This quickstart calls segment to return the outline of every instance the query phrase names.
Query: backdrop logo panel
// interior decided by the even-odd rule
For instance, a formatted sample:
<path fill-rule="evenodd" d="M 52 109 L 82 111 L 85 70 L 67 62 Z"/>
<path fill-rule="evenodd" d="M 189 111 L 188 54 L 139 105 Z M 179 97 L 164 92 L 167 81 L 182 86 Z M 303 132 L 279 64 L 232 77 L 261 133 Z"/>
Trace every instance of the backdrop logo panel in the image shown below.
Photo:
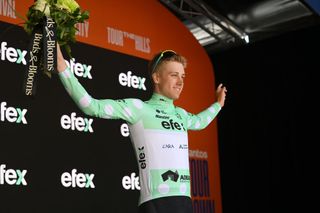
<path fill-rule="evenodd" d="M 150 43 L 151 42 L 150 38 L 141 36 L 130 32 L 128 32 L 110 27 L 107 27 L 107 41 L 109 44 L 124 47 L 126 42 L 127 43 L 133 42 L 135 50 L 147 53 L 149 53 L 151 52 L 151 48 Z"/>
<path fill-rule="evenodd" d="M 4 61 L 8 61 L 12 63 L 21 64 L 26 65 L 26 57 L 27 51 L 12 47 L 9 47 L 7 42 L 1 42 L 1 47 L 0 51 L 1 55 L 1 60 Z"/>
<path fill-rule="evenodd" d="M 7 105 L 7 102 L 1 102 L 0 105 L 0 120 L 3 122 L 7 122 L 21 124 L 27 124 L 26 113 L 27 115 L 28 110 L 26 109 L 22 109 L 18 107 L 12 107 Z"/>
<path fill-rule="evenodd" d="M 76 27 L 77 27 L 78 31 L 77 30 L 76 35 L 80 37 L 87 38 L 89 37 L 89 32 L 90 22 L 88 21 L 84 21 L 84 23 L 78 23 Z"/>
<path fill-rule="evenodd" d="M 76 188 L 76 187 L 81 188 L 95 188 L 95 185 L 93 181 L 95 174 L 83 173 L 77 171 L 77 169 L 73 169 L 70 173 L 68 172 L 64 172 L 61 176 L 61 182 L 64 187 L 69 188 L 69 187 Z"/>
<path fill-rule="evenodd" d="M 119 76 L 119 81 L 120 85 L 135 88 L 133 89 L 147 90 L 145 84 L 146 78 L 137 76 L 132 73 L 132 71 L 128 71 L 127 73 L 120 73 Z"/>
<path fill-rule="evenodd" d="M 0 15 L 10 18 L 15 19 L 17 18 L 15 12 L 16 8 L 16 4 L 15 0 L 0 0 Z"/>
<path fill-rule="evenodd" d="M 148 158 L 141 147 L 140 155 L 136 156 L 129 139 L 130 134 L 128 125 L 122 121 L 93 118 L 81 112 L 75 104 L 87 105 L 91 98 L 106 99 L 138 98 L 146 101 L 150 96 L 152 86 L 148 78 L 147 69 L 148 60 L 156 53 L 165 49 L 172 49 L 186 57 L 188 61 L 184 90 L 180 99 L 174 103 L 192 113 L 200 112 L 214 101 L 214 78 L 212 65 L 206 53 L 193 36 L 178 20 L 157 1 L 120 1 L 116 0 L 104 1 L 91 1 L 77 0 L 83 9 L 90 11 L 90 19 L 84 23 L 78 24 L 77 43 L 72 46 L 72 58 L 65 58 L 69 67 L 90 95 L 86 96 L 78 104 L 72 101 L 55 74 L 51 80 L 41 73 L 36 98 L 32 100 L 26 99 L 21 92 L 22 81 L 25 69 L 29 38 L 20 26 L 21 20 L 14 12 L 24 15 L 33 1 L 0 0 L 0 33 L 4 32 L 0 38 L 0 59 L 1 73 L 0 96 L 0 162 L 7 162 L 0 167 L 0 195 L 5 203 L 24 202 L 30 206 L 12 205 L 8 213 L 28 210 L 35 211 L 49 208 L 56 212 L 68 212 L 72 211 L 83 212 L 91 211 L 120 212 L 136 212 L 140 187 L 138 173 L 138 167 L 143 168 Z M 222 212 L 221 204 L 216 121 L 200 132 L 189 132 L 189 144 L 164 144 L 163 150 L 178 149 L 182 151 L 189 149 L 191 176 L 167 170 L 163 172 L 163 184 L 190 181 L 195 212 Z M 157 115 L 163 122 L 163 127 L 183 130 L 183 126 L 167 119 L 160 110 Z M 26 193 L 18 193 L 12 185 L 21 186 L 28 185 Z M 17 168 L 28 168 L 29 172 Z M 10 199 L 11 193 L 16 199 Z M 43 192 L 46 196 L 38 196 Z M 60 199 L 68 196 L 68 200 Z M 55 203 L 53 208 L 50 201 Z M 38 204 L 33 204 L 36 199 Z"/>
<path fill-rule="evenodd" d="M 130 173 L 132 174 L 123 177 L 122 180 L 122 185 L 124 189 L 129 190 L 140 190 L 139 177 L 135 172 Z"/>
<path fill-rule="evenodd" d="M 26 178 L 27 170 L 15 169 L 7 168 L 5 164 L 1 164 L 0 167 L 0 185 L 4 185 L 5 184 L 9 185 L 26 186 L 27 184 Z"/>
<path fill-rule="evenodd" d="M 93 130 L 92 124 L 93 126 L 93 119 L 91 118 L 86 118 L 78 116 L 77 116 L 75 112 L 72 112 L 70 116 L 68 115 L 62 115 L 60 120 L 61 126 L 63 129 L 68 130 L 75 130 L 81 132 L 87 132 L 91 133 L 95 132 Z"/>
<path fill-rule="evenodd" d="M 88 78 L 86 79 L 91 79 L 93 78 L 91 72 L 92 68 L 93 69 L 92 65 L 89 65 L 78 62 L 77 63 L 75 58 L 73 58 L 69 60 L 70 61 L 65 60 L 67 64 L 68 68 L 69 66 L 72 73 L 73 72 L 77 77 Z"/>

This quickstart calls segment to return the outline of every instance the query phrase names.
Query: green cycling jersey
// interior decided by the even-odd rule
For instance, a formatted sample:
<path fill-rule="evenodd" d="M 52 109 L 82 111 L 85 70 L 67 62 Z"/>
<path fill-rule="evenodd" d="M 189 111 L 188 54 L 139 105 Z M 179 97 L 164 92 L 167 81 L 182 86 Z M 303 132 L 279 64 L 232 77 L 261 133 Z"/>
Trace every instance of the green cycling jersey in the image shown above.
<path fill-rule="evenodd" d="M 128 123 L 131 139 L 139 167 L 140 187 L 140 194 L 139 205 L 152 199 L 170 196 L 187 196 L 191 197 L 188 149 L 188 143 L 187 130 L 199 130 L 205 128 L 216 116 L 221 108 L 218 102 L 214 103 L 210 107 L 196 115 L 189 113 L 183 109 L 174 105 L 172 100 L 155 92 L 149 101 L 142 101 L 139 99 L 132 98 L 116 100 L 108 99 L 97 100 L 91 97 L 78 81 L 68 67 L 64 72 L 58 74 L 64 86 L 69 94 L 81 110 L 88 115 L 108 119 L 123 119 Z"/>

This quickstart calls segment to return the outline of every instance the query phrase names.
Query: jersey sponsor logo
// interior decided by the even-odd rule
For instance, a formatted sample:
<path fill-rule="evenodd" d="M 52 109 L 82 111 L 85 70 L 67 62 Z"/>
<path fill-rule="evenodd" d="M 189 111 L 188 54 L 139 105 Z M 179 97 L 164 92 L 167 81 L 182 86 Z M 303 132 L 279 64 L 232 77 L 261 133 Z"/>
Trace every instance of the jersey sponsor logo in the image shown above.
<path fill-rule="evenodd" d="M 136 176 L 136 173 L 132 172 L 130 176 L 124 176 L 122 179 L 122 185 L 124 189 L 129 190 L 140 190 L 139 177 Z"/>
<path fill-rule="evenodd" d="M 138 148 L 138 154 L 139 152 L 138 157 L 139 158 L 138 161 L 139 164 L 141 169 L 145 169 L 147 165 L 146 164 L 146 156 L 144 152 L 144 146 Z"/>
<path fill-rule="evenodd" d="M 120 73 L 118 78 L 120 85 L 130 87 L 137 89 L 144 90 L 146 90 L 146 88 L 145 84 L 146 78 L 137 76 L 136 75 L 132 75 L 132 73 L 133 72 L 129 71 L 126 73 Z"/>
<path fill-rule="evenodd" d="M 163 110 L 156 109 L 156 112 L 160 114 L 166 114 L 168 113 Z"/>
<path fill-rule="evenodd" d="M 26 117 L 27 109 L 16 108 L 12 107 L 7 107 L 7 103 L 5 102 L 1 102 L 0 107 L 0 120 L 3 122 L 7 121 L 13 123 L 18 123 L 27 124 L 27 122 Z"/>
<path fill-rule="evenodd" d="M 169 121 L 162 121 L 161 124 L 163 127 L 164 128 L 170 130 L 170 129 L 173 130 L 181 130 L 186 131 L 183 125 L 183 123 L 174 122 L 171 118 Z"/>
<path fill-rule="evenodd" d="M 162 147 L 162 149 L 174 149 L 175 148 L 173 144 L 163 144 Z"/>
<path fill-rule="evenodd" d="M 0 15 L 15 19 L 16 19 L 16 13 L 15 0 L 0 0 Z"/>
<path fill-rule="evenodd" d="M 64 172 L 61 176 L 61 183 L 64 187 L 69 188 L 69 187 L 76 188 L 76 187 L 81 188 L 95 188 L 94 182 L 93 181 L 95 174 L 91 174 L 77 173 L 77 169 L 74 169 L 70 172 L 72 173 Z"/>
<path fill-rule="evenodd" d="M 12 63 L 21 64 L 26 65 L 26 58 L 27 52 L 28 51 L 19 49 L 12 47 L 7 47 L 7 42 L 3 42 L 5 41 L 1 42 L 1 51 L 0 49 L 1 60 L 4 61 L 6 60 Z"/>
<path fill-rule="evenodd" d="M 176 117 L 181 120 L 182 120 L 182 118 L 180 114 L 178 113 L 176 113 Z"/>
<path fill-rule="evenodd" d="M 78 62 L 73 58 L 69 60 L 70 61 L 65 60 L 67 64 L 70 69 L 76 76 L 84 78 L 92 79 L 91 71 L 92 69 L 92 65 L 83 64 Z"/>
<path fill-rule="evenodd" d="M 82 132 L 88 132 L 93 133 L 92 122 L 93 124 L 93 119 L 84 118 L 80 117 L 76 117 L 76 113 L 72 111 L 71 116 L 66 115 L 62 115 L 60 122 L 62 128 L 67 130 L 71 129 L 72 130 L 76 130 Z"/>
<path fill-rule="evenodd" d="M 178 180 L 181 182 L 190 182 L 190 175 L 179 175 L 178 171 L 177 170 L 174 172 L 171 170 L 169 170 L 167 171 L 162 174 L 161 175 L 163 182 L 165 182 L 169 180 L 173 181 L 174 182 L 178 182 Z"/>
<path fill-rule="evenodd" d="M 171 180 L 172 181 L 177 182 L 179 178 L 179 174 L 177 170 L 174 172 L 170 170 L 167 171 L 161 175 L 163 181 L 166 182 L 167 180 Z"/>
<path fill-rule="evenodd" d="M 157 113 L 155 116 L 156 118 L 168 120 L 170 117 L 171 116 L 168 116 L 166 112 L 163 110 L 156 109 L 156 113 Z"/>
<path fill-rule="evenodd" d="M 8 184 L 9 185 L 22 185 L 26 186 L 27 184 L 27 182 L 25 178 L 27 171 L 28 170 L 12 169 L 6 169 L 6 165 L 5 164 L 1 164 L 0 167 L 0 185 Z"/>
<path fill-rule="evenodd" d="M 157 115 L 159 114 L 155 115 L 155 117 L 161 119 L 165 119 L 166 120 L 170 118 L 171 117 L 167 116 Z"/>
<path fill-rule="evenodd" d="M 179 147 L 179 149 L 188 149 L 188 145 L 186 144 L 180 144 Z"/>
<path fill-rule="evenodd" d="M 190 182 L 190 175 L 180 175 L 180 182 Z"/>

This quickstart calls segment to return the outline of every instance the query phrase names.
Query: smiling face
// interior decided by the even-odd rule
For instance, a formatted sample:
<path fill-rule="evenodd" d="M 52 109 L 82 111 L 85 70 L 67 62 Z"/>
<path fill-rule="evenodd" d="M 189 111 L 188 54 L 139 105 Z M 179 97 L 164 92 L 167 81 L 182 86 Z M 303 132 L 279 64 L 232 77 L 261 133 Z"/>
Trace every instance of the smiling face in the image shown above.
<path fill-rule="evenodd" d="M 185 73 L 183 64 L 180 63 L 175 61 L 164 61 L 159 67 L 157 71 L 152 74 L 152 78 L 155 84 L 154 91 L 155 92 L 173 100 L 177 100 L 179 97 L 182 91 L 184 84 Z"/>

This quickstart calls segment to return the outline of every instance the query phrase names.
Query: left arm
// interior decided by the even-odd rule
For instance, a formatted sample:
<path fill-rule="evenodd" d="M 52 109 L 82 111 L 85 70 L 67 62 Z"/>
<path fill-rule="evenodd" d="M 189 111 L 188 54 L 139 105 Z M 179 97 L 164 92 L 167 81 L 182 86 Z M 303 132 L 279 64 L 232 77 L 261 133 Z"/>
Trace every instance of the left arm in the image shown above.
<path fill-rule="evenodd" d="M 200 113 L 195 115 L 190 113 L 188 113 L 187 118 L 187 128 L 191 130 L 199 130 L 203 129 L 209 125 L 214 119 L 217 115 L 223 106 L 224 106 L 226 97 L 226 91 L 227 93 L 226 87 L 221 84 L 217 87 L 216 93 L 217 101 L 208 108 Z"/>

